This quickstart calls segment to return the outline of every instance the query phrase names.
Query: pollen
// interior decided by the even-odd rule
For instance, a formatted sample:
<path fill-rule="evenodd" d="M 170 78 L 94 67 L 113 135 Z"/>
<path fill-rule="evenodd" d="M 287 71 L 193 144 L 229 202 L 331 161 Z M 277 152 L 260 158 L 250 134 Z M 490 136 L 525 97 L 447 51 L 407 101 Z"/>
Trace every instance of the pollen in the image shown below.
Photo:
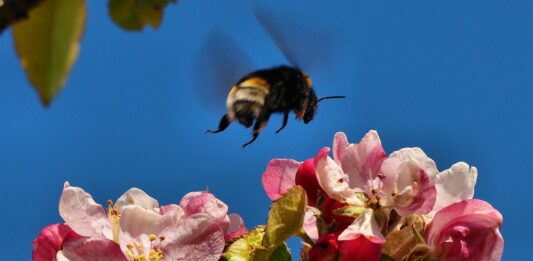
<path fill-rule="evenodd" d="M 119 222 L 120 220 L 121 215 L 117 205 L 113 203 L 112 199 L 107 201 L 108 205 L 108 219 L 111 225 L 112 230 L 113 240 L 114 241 L 118 243 Z"/>

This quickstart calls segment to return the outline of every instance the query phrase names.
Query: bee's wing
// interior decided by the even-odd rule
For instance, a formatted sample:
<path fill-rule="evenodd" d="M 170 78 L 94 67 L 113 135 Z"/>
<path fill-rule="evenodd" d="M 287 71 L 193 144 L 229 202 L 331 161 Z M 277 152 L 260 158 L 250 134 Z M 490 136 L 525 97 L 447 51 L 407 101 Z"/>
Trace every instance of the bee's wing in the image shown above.
<path fill-rule="evenodd" d="M 210 31 L 202 47 L 195 69 L 193 81 L 195 85 L 195 89 L 202 102 L 211 109 L 221 112 L 225 106 L 225 101 L 228 93 L 233 85 L 241 78 L 252 71 L 254 67 L 251 61 L 233 37 L 220 30 Z"/>
<path fill-rule="evenodd" d="M 318 67 L 325 68 L 327 63 L 331 60 L 331 52 L 334 48 L 335 38 L 331 31 L 328 32 L 325 27 L 320 24 L 312 23 L 317 20 L 312 17 L 306 17 L 302 14 L 290 14 L 279 12 L 274 13 L 255 7 L 253 13 L 286 58 L 290 64 L 304 70 L 316 70 Z"/>

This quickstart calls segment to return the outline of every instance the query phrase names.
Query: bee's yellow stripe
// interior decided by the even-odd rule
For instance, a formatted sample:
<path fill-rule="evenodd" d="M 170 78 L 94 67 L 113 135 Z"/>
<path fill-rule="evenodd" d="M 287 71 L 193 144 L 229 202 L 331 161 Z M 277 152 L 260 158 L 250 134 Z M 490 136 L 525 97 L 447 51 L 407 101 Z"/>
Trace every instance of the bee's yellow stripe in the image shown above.
<path fill-rule="evenodd" d="M 269 87 L 269 85 L 266 80 L 263 79 L 258 77 L 253 77 L 251 78 L 246 80 L 239 84 L 239 87 L 257 88 L 259 89 L 266 94 L 268 94 L 270 90 Z"/>

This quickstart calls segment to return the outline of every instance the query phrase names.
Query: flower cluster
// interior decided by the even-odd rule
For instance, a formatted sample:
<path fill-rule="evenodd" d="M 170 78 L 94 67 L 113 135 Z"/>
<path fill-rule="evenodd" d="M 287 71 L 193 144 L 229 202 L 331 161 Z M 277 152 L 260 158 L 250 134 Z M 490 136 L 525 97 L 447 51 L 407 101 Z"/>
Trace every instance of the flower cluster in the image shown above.
<path fill-rule="evenodd" d="M 334 260 L 340 261 L 357 260 L 433 261 L 438 260 L 500 260 L 503 253 L 504 243 L 499 229 L 503 221 L 502 215 L 487 202 L 473 198 L 478 170 L 463 162 L 456 163 L 446 170 L 439 172 L 435 163 L 419 148 L 403 148 L 387 156 L 376 131 L 369 131 L 358 144 L 351 144 L 344 133 L 335 134 L 332 148 L 323 148 L 312 158 L 301 162 L 290 159 L 272 159 L 262 177 L 263 186 L 272 203 L 266 223 L 248 231 L 239 215 L 228 213 L 228 206 L 208 192 L 192 192 L 185 195 L 179 203 L 162 206 L 140 189 L 132 188 L 115 201 L 108 200 L 106 208 L 96 203 L 90 195 L 82 189 L 65 183 L 59 206 L 59 212 L 65 223 L 51 225 L 43 229 L 33 243 L 33 261 L 96 260 L 117 261 L 208 260 L 241 260 L 251 261 L 292 260 L 286 240 L 295 235 L 303 240 L 301 255 L 303 261 Z"/>
<path fill-rule="evenodd" d="M 50 225 L 43 229 L 33 243 L 33 261 L 90 260 L 118 261 L 201 260 L 219 260 L 226 242 L 247 232 L 242 220 L 238 214 L 227 214 L 228 206 L 208 192 L 191 192 L 184 196 L 180 203 L 160 206 L 158 202 L 140 189 L 132 188 L 125 193 L 114 203 L 109 199 L 107 209 L 93 200 L 92 196 L 80 188 L 71 186 L 66 181 L 59 205 L 59 212 L 65 223 Z"/>
<path fill-rule="evenodd" d="M 301 162 L 289 159 L 274 159 L 268 165 L 262 179 L 265 191 L 271 200 L 276 201 L 294 186 L 302 186 L 307 198 L 307 209 L 302 227 L 308 237 L 301 257 L 306 260 L 500 260 L 503 252 L 503 239 L 499 231 L 503 220 L 502 215 L 487 202 L 473 198 L 477 169 L 463 162 L 456 163 L 449 169 L 439 172 L 434 161 L 418 148 L 403 148 L 387 156 L 376 131 L 369 131 L 358 144 L 350 144 L 344 133 L 336 133 L 332 148 L 322 148 L 315 157 Z M 328 155 L 332 150 L 333 158 Z"/>

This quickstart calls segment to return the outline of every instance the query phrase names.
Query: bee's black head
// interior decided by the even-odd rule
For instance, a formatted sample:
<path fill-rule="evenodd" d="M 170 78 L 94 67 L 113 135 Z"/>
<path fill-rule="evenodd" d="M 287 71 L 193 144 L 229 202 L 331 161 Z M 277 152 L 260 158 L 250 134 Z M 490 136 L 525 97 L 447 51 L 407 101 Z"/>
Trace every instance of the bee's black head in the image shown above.
<path fill-rule="evenodd" d="M 318 102 L 316 95 L 313 89 L 311 88 L 310 87 L 310 92 L 306 99 L 307 99 L 307 104 L 305 112 L 303 116 L 303 120 L 305 124 L 306 124 L 313 120 L 315 114 L 316 114 Z"/>

